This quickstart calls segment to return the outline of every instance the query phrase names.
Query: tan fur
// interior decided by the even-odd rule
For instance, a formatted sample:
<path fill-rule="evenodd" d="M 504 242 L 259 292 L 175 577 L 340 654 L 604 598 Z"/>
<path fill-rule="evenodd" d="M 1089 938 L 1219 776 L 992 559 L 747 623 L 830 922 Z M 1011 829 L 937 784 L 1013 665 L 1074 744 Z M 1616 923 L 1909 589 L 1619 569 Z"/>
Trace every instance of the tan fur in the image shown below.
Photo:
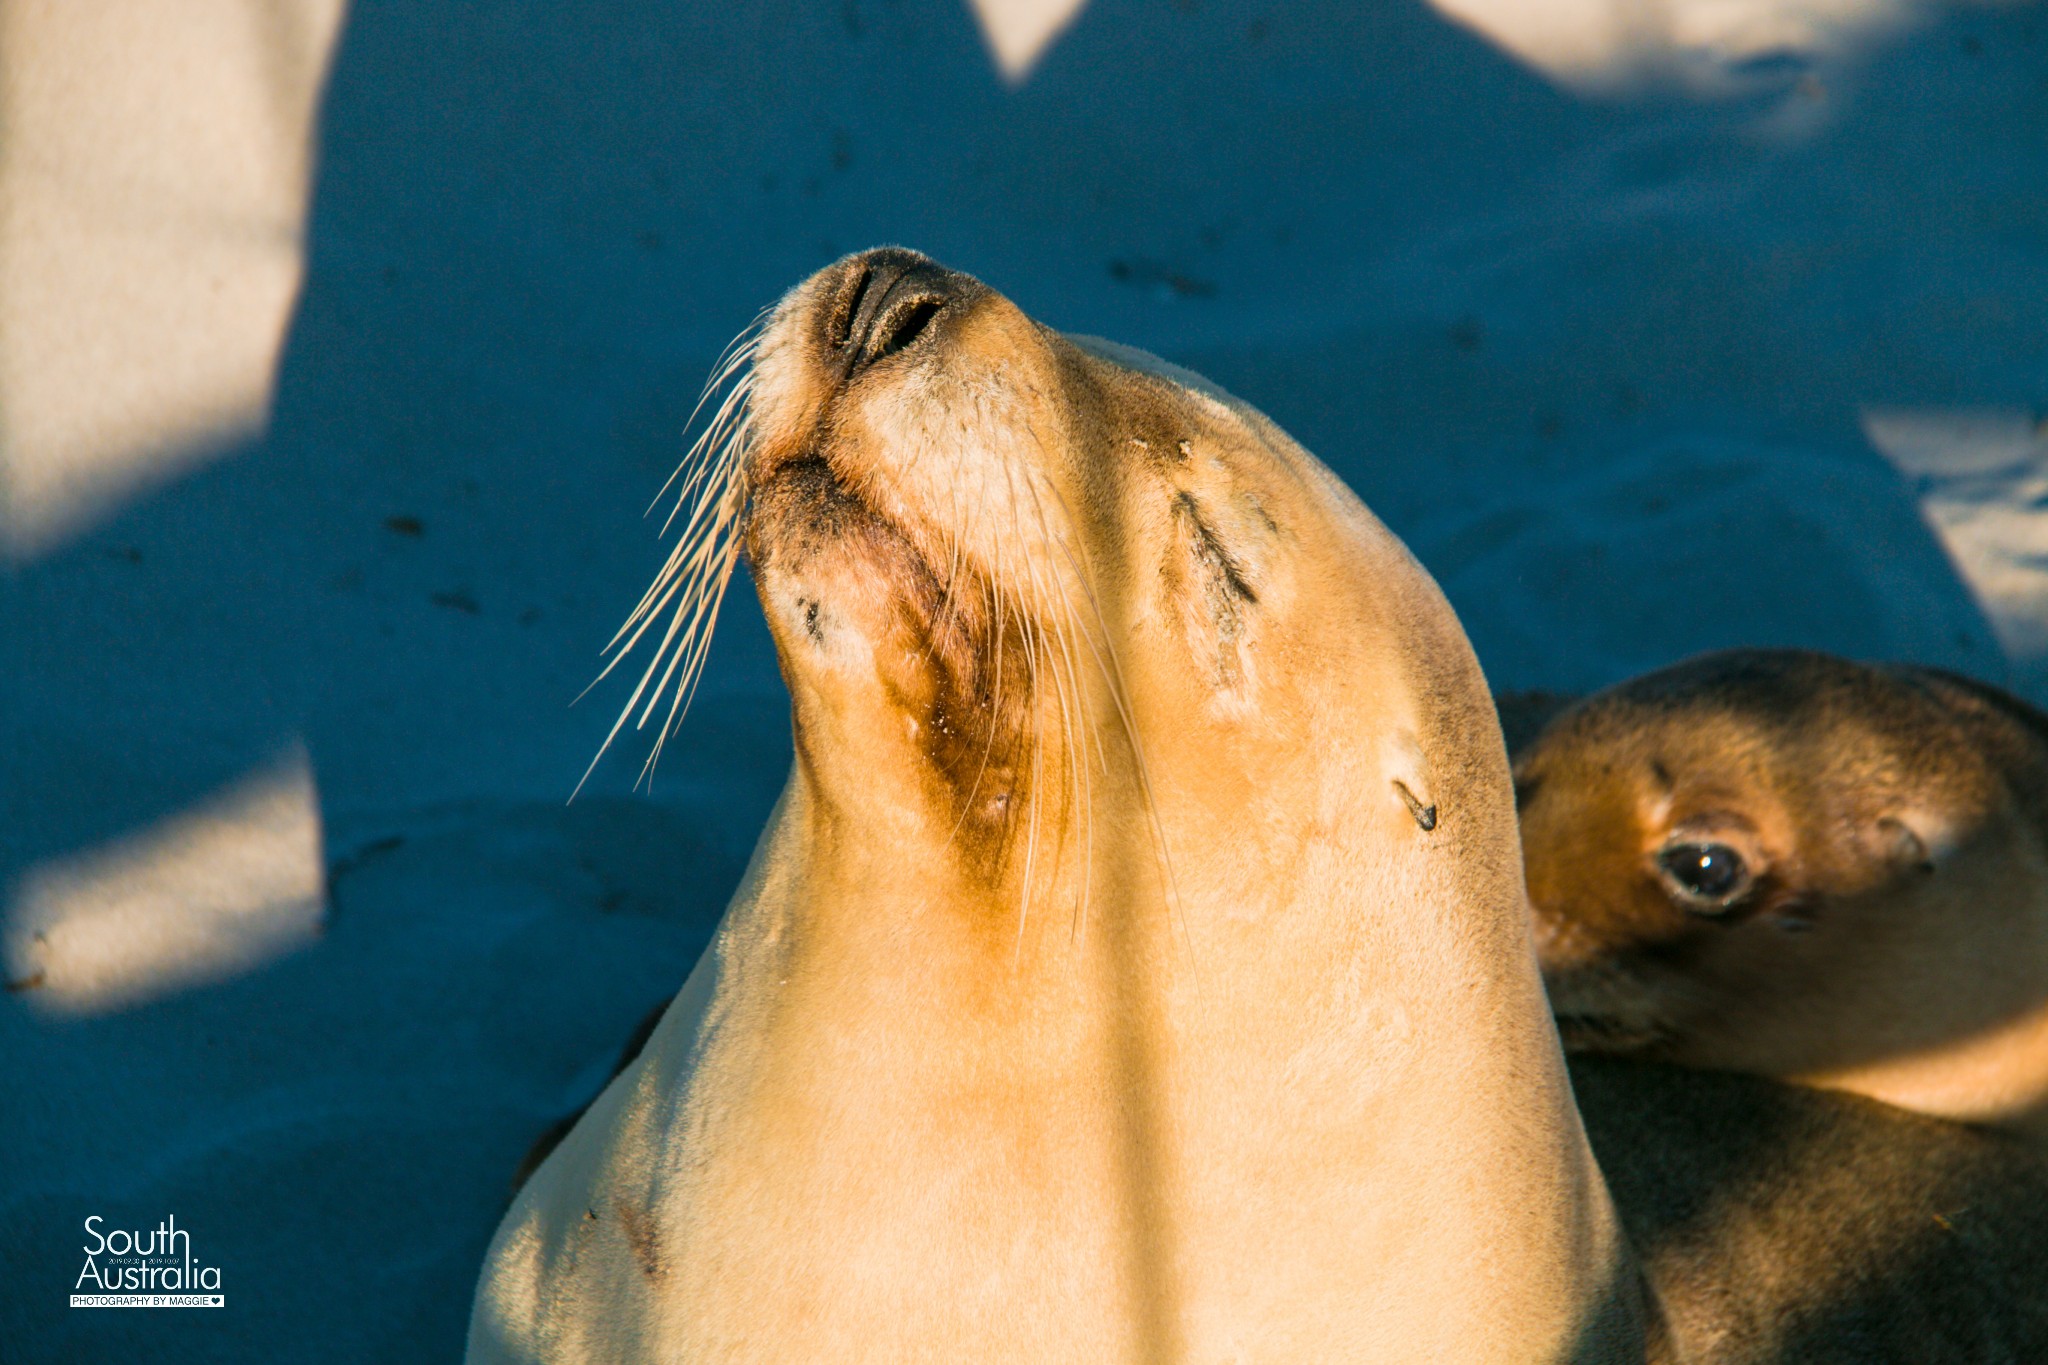
<path fill-rule="evenodd" d="M 1865 1095 L 1920 1112 L 2004 1126 L 2048 1138 L 2048 746 L 2038 714 L 1983 685 L 1917 668 L 1880 668 L 1794 651 L 1743 651 L 1704 657 L 1608 691 L 1558 715 L 1515 761 L 1527 870 L 1547 984 L 1570 1046 L 1781 1077 Z M 1752 889 L 1722 913 L 1691 913 L 1655 867 L 1659 850 L 1681 840 L 1710 840 L 1735 849 L 1755 876 Z"/>
<path fill-rule="evenodd" d="M 793 702 L 794 771 L 714 944 L 647 1045 L 528 1182 L 493 1240 L 471 1322 L 471 1361 L 1530 1361 L 1640 1359 L 1645 1329 L 1614 1214 L 1579 1123 L 1535 969 L 1505 757 L 1478 665 L 1430 578 L 1332 475 L 1258 413 L 1148 356 L 1058 336 L 971 280 L 944 278 L 943 309 L 916 340 L 847 376 L 837 357 L 868 306 L 854 273 L 903 263 L 885 253 L 832 266 L 784 299 L 754 359 L 748 551 Z"/>

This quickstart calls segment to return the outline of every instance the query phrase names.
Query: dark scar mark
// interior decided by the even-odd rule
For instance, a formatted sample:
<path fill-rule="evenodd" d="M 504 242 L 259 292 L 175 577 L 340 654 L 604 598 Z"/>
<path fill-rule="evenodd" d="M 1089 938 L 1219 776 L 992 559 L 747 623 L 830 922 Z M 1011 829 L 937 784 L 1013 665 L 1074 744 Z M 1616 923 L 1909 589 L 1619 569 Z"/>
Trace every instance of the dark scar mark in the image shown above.
<path fill-rule="evenodd" d="M 1260 519 L 1270 534 L 1278 535 L 1281 529 L 1279 524 L 1257 496 L 1248 493 L 1243 496 L 1244 502 Z"/>
<path fill-rule="evenodd" d="M 1424 805 L 1403 781 L 1396 779 L 1393 785 L 1421 829 L 1426 832 L 1431 831 L 1436 827 L 1438 817 L 1436 804 Z"/>
<path fill-rule="evenodd" d="M 1189 557 L 1199 565 L 1199 596 L 1214 635 L 1215 682 L 1228 690 L 1240 686 L 1246 677 L 1238 646 L 1246 633 L 1245 606 L 1256 604 L 1257 598 L 1239 565 L 1204 518 L 1199 502 L 1184 490 L 1175 496 L 1172 506 Z"/>
<path fill-rule="evenodd" d="M 1256 604 L 1258 599 L 1238 563 L 1221 542 L 1203 516 L 1199 505 L 1191 494 L 1182 492 L 1177 499 L 1177 507 L 1188 519 L 1195 543 L 1195 554 L 1222 582 L 1229 591 L 1248 604 Z"/>
<path fill-rule="evenodd" d="M 621 1200 L 614 1200 L 614 1207 L 629 1247 L 646 1279 L 657 1282 L 666 1277 L 667 1266 L 660 1253 L 658 1234 L 645 1211 Z"/>
<path fill-rule="evenodd" d="M 799 605 L 803 608 L 805 629 L 814 645 L 823 646 L 825 642 L 824 633 L 819 623 L 820 603 L 810 599 L 799 599 Z"/>

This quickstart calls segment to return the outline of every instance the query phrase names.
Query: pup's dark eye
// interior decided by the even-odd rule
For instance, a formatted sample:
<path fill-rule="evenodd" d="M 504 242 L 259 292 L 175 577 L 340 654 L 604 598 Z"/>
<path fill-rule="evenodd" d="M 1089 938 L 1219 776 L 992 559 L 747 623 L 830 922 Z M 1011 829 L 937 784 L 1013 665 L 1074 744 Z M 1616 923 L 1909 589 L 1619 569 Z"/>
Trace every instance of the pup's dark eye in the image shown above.
<path fill-rule="evenodd" d="M 1658 857 L 1658 865 L 1666 881 L 1686 907 L 1696 913 L 1719 914 L 1730 908 L 1750 883 L 1750 874 L 1741 855 L 1727 845 L 1712 843 L 1688 843 L 1669 846 Z"/>

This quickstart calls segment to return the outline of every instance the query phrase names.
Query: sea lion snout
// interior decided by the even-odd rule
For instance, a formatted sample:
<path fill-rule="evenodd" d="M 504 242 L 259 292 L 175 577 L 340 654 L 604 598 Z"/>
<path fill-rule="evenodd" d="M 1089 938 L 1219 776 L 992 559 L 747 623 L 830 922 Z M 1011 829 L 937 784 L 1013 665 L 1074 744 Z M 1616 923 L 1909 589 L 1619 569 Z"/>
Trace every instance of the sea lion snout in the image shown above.
<path fill-rule="evenodd" d="M 948 309 L 985 288 L 971 277 L 949 269 L 919 253 L 896 247 L 881 247 L 852 256 L 832 268 L 839 277 L 825 293 L 832 303 L 817 314 L 825 354 L 832 357 L 842 381 L 852 378 L 867 367 L 916 343 Z"/>

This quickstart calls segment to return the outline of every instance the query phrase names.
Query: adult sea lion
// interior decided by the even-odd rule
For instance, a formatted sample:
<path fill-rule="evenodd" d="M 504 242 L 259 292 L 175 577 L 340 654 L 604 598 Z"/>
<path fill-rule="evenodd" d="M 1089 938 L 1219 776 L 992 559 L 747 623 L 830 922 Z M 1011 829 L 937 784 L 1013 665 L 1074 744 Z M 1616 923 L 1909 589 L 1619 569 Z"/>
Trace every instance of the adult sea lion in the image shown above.
<path fill-rule="evenodd" d="M 1776 1076 L 1863 1094 L 1930 1114 L 2003 1126 L 2048 1139 L 2048 717 L 1986 685 L 1931 669 L 1874 666 L 1797 650 L 1744 650 L 1712 654 L 1633 680 L 1563 711 L 1515 759 L 1524 851 L 1545 977 L 1568 1046 Z"/>
<path fill-rule="evenodd" d="M 676 612 L 650 675 L 686 694 L 716 592 L 743 538 L 791 696 L 796 763 L 716 940 L 646 1045 L 521 1189 L 490 1247 L 472 1316 L 472 1361 L 959 1360 L 1629 1361 L 1663 1357 L 1716 1298 L 1712 1248 L 1673 1264 L 1671 1308 L 1650 1301 L 1581 1125 L 1534 961 L 1505 752 L 1481 675 L 1457 621 L 1427 575 L 1336 478 L 1258 412 L 1146 355 L 1049 331 L 982 284 L 888 248 L 843 260 L 797 287 L 728 364 L 737 384 L 684 488 L 692 509 L 681 544 L 626 636 Z M 1649 1150 L 1641 1178 L 1733 1228 L 1775 1227 L 1775 1180 L 1685 1185 L 1694 1168 Z M 1838 1222 L 1878 1220 L 1917 1253 L 1933 1207 L 1918 1176 L 1805 1220 L 1802 1243 L 1825 1260 Z M 1911 1287 L 1859 1259 L 1853 1281 L 1911 1307 Z M 1973 1268 L 1992 1284 L 2017 1253 L 2001 1233 Z M 1784 1322 L 1784 1292 L 1742 1307 Z"/>
<path fill-rule="evenodd" d="M 698 526 L 744 495 L 746 548 L 791 695 L 796 758 L 788 785 L 712 948 L 643 1051 L 527 1182 L 492 1244 L 470 1341 L 475 1359 L 1110 1360 L 1257 1355 L 1321 1359 L 1564 1359 L 1591 1321 L 1625 1345 L 1641 1328 L 1611 1304 L 1623 1266 L 1617 1228 L 1577 1119 L 1529 948 L 1506 763 L 1481 676 L 1460 628 L 1428 577 L 1339 481 L 1259 414 L 1145 355 L 1054 334 L 978 283 L 907 252 L 878 251 L 831 266 L 786 297 L 749 350 L 744 439 Z M 695 574 L 717 575 L 733 533 L 704 543 Z"/>

